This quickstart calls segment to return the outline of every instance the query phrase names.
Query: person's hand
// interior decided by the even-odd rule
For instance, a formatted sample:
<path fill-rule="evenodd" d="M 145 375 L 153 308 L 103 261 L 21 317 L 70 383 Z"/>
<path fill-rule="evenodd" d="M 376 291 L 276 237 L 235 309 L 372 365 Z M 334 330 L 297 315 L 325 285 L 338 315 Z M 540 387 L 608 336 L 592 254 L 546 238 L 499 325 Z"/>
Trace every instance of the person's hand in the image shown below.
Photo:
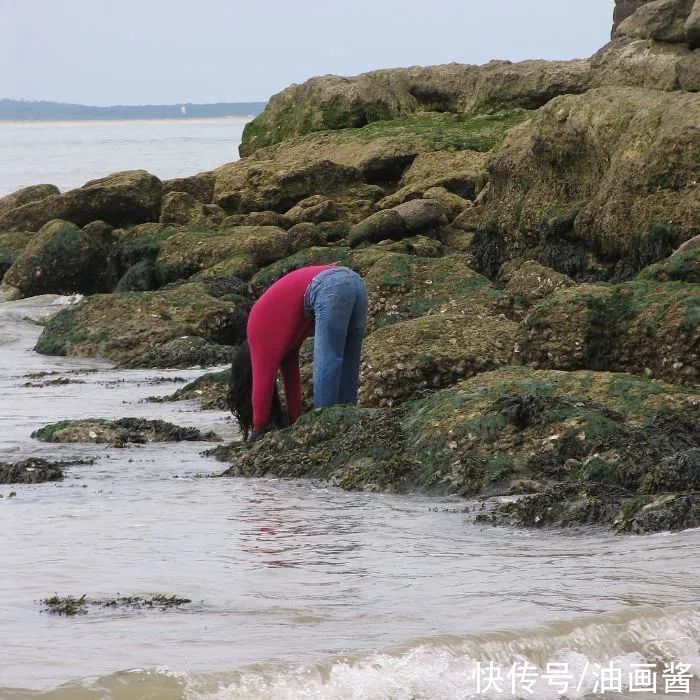
<path fill-rule="evenodd" d="M 253 431 L 248 440 L 248 442 L 253 443 L 258 441 L 268 433 L 273 431 L 274 427 L 268 424 L 264 429 L 257 431 Z"/>

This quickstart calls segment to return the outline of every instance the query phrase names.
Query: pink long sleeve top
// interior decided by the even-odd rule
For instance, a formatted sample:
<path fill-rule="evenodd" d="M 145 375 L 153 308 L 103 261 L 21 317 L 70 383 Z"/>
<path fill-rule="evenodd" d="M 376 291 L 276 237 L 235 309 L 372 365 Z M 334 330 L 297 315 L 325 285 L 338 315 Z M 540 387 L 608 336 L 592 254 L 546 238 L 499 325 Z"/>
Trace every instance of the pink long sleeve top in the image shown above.
<path fill-rule="evenodd" d="M 266 290 L 253 306 L 247 322 L 247 334 L 252 364 L 252 386 L 253 426 L 256 431 L 263 430 L 269 423 L 274 387 L 278 370 L 282 373 L 290 422 L 294 422 L 302 412 L 302 398 L 299 365 L 299 351 L 304 339 L 313 334 L 314 320 L 306 317 L 304 311 L 304 295 L 309 284 L 316 275 L 332 265 L 303 267 L 285 275 Z"/>

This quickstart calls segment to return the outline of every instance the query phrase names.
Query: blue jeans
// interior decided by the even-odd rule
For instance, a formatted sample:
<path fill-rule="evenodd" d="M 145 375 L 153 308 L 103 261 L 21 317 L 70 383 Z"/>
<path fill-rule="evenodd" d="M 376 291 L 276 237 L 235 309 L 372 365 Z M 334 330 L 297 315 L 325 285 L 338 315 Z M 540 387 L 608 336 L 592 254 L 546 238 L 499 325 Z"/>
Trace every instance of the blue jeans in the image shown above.
<path fill-rule="evenodd" d="M 308 286 L 304 298 L 305 315 L 315 318 L 315 330 L 313 369 L 314 407 L 320 408 L 337 404 L 357 404 L 361 350 L 367 317 L 367 295 L 364 282 L 358 274 L 346 267 L 339 266 L 323 271 L 316 275 Z"/>

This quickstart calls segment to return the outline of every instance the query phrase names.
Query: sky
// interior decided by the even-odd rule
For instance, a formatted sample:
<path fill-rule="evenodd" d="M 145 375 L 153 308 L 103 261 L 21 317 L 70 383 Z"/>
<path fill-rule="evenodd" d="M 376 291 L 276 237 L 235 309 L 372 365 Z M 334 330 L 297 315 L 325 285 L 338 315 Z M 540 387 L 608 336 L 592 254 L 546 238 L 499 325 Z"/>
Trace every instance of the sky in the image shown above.
<path fill-rule="evenodd" d="M 589 56 L 609 40 L 614 0 L 0 0 L 0 98 L 61 101 L 95 105 L 262 101 L 292 83 L 327 73 L 350 75 L 380 68 L 455 62 L 479 64 L 492 59 L 522 60 L 527 58 L 568 59 Z"/>

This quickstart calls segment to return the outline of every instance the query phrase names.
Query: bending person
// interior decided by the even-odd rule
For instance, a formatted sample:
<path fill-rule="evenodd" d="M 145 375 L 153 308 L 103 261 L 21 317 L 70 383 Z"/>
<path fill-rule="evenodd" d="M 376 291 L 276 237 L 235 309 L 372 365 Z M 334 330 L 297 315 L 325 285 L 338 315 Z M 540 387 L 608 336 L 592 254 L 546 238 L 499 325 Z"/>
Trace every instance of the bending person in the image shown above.
<path fill-rule="evenodd" d="M 233 355 L 229 404 L 246 440 L 252 430 L 254 439 L 268 431 L 294 422 L 302 412 L 302 396 L 299 365 L 299 350 L 304 340 L 314 333 L 313 383 L 314 407 L 320 408 L 337 404 L 357 404 L 361 349 L 367 317 L 367 296 L 364 282 L 358 274 L 346 267 L 326 265 L 307 267 L 288 273 L 266 290 L 251 309 L 247 325 L 247 341 L 236 348 Z M 276 381 L 278 369 L 282 374 L 287 405 L 286 421 L 277 392 Z"/>

